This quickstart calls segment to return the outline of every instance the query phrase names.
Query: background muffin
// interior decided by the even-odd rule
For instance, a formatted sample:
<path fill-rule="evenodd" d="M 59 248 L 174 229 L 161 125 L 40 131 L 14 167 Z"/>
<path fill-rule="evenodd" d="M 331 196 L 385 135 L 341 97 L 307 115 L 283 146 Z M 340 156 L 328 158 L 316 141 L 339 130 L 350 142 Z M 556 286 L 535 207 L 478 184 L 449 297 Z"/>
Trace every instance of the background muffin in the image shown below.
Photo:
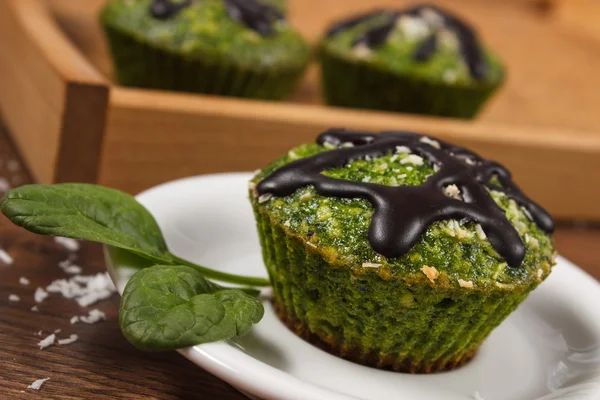
<path fill-rule="evenodd" d="M 122 85 L 159 89 L 197 92 L 210 94 L 265 99 L 280 99 L 292 91 L 310 59 L 309 45 L 287 23 L 282 12 L 265 1 L 249 0 L 205 0 L 201 1 L 149 0 L 110 0 L 101 13 L 101 21 L 107 36 L 114 61 L 116 77 Z"/>
<path fill-rule="evenodd" d="M 331 27 L 320 46 L 320 56 L 325 97 L 328 103 L 333 105 L 466 118 L 473 117 L 492 93 L 499 87 L 504 78 L 504 70 L 498 58 L 481 44 L 473 29 L 458 18 L 440 9 L 429 6 L 418 6 L 402 11 L 386 10 L 373 12 L 340 22 Z"/>
<path fill-rule="evenodd" d="M 307 144 L 294 149 L 259 173 L 250 183 L 251 200 L 256 218 L 264 259 L 273 284 L 275 308 L 282 321 L 299 335 L 335 354 L 357 362 L 381 368 L 421 373 L 453 368 L 469 360 L 489 333 L 517 307 L 537 285 L 547 277 L 554 262 L 555 252 L 551 237 L 553 222 L 545 211 L 522 195 L 505 169 L 466 150 L 420 135 L 399 132 L 375 136 L 365 133 L 330 131 L 321 136 L 317 144 Z"/>

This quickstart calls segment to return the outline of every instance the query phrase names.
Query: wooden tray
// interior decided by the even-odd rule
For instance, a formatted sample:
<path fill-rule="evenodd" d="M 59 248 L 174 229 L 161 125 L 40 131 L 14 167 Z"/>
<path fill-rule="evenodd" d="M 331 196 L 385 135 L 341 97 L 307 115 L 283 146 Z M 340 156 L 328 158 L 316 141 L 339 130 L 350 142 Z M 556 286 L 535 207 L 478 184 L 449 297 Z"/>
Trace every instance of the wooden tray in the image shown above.
<path fill-rule="evenodd" d="M 132 192 L 175 178 L 203 173 L 256 169 L 298 143 L 314 140 L 315 135 L 329 127 L 348 127 L 373 130 L 412 129 L 458 142 L 507 165 L 527 192 L 559 218 L 600 218 L 600 100 L 600 36 L 595 26 L 600 14 L 593 0 L 566 0 L 542 12 L 534 0 L 446 0 L 437 2 L 476 22 L 485 40 L 498 51 L 509 66 L 509 82 L 474 122 L 325 107 L 321 103 L 315 66 L 289 102 L 263 102 L 122 88 L 111 83 L 110 62 L 95 15 L 104 0 L 1 0 L 0 5 L 0 108 L 13 136 L 36 179 L 41 182 L 81 181 L 96 182 Z M 290 0 L 291 21 L 313 42 L 333 19 L 380 5 L 402 6 L 399 0 Z M 589 29 L 577 22 L 583 18 L 590 22 Z"/>

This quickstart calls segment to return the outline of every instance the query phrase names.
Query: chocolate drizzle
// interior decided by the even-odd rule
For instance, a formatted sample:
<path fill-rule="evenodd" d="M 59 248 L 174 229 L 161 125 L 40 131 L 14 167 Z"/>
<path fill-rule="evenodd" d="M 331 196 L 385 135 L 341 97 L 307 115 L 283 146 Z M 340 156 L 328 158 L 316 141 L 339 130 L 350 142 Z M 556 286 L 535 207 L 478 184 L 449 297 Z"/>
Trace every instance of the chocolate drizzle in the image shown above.
<path fill-rule="evenodd" d="M 516 230 L 507 219 L 503 210 L 496 204 L 486 188 L 503 192 L 527 210 L 534 222 L 545 232 L 550 233 L 554 230 L 553 220 L 545 210 L 526 197 L 512 181 L 510 172 L 498 163 L 485 160 L 475 153 L 463 148 L 439 141 L 440 149 L 421 141 L 424 136 L 412 132 L 398 131 L 383 132 L 377 135 L 371 133 L 334 129 L 321 134 L 318 139 L 319 144 L 329 143 L 339 148 L 290 163 L 275 171 L 256 186 L 259 194 L 269 193 L 281 197 L 293 194 L 297 189 L 312 185 L 321 196 L 367 199 L 375 209 L 369 230 L 369 241 L 376 252 L 387 257 L 399 257 L 410 250 L 433 222 L 446 219 L 459 219 L 466 218 L 480 224 L 494 248 L 512 268 L 520 266 L 525 255 L 525 247 Z M 430 177 L 421 186 L 386 186 L 372 183 L 351 181 L 332 178 L 321 174 L 325 170 L 342 167 L 348 163 L 360 159 L 380 157 L 394 152 L 397 146 L 405 146 L 438 167 L 439 171 Z M 459 187 L 463 201 L 444 195 L 444 188 L 453 184 Z M 495 175 L 502 187 L 491 184 L 490 179 Z M 354 147 L 338 147 L 345 142 L 353 143 Z"/>
<path fill-rule="evenodd" d="M 153 17 L 157 19 L 167 19 L 174 16 L 182 10 L 190 6 L 192 2 L 191 0 L 185 0 L 178 2 L 174 2 L 171 0 L 152 0 L 150 12 Z"/>
<path fill-rule="evenodd" d="M 226 6 L 228 14 L 231 19 L 242 23 L 249 28 L 257 32 L 263 36 L 268 36 L 274 33 L 273 25 L 276 21 L 285 20 L 285 16 L 277 9 L 268 5 L 260 3 L 255 0 L 222 0 Z M 180 2 L 173 2 L 173 0 L 152 0 L 150 12 L 153 17 L 159 19 L 167 19 L 172 17 L 192 4 L 192 0 L 184 0 Z"/>
<path fill-rule="evenodd" d="M 277 21 L 286 19 L 280 11 L 273 7 L 260 3 L 255 0 L 223 0 L 227 7 L 228 13 L 232 19 L 242 22 L 248 27 L 254 30 L 264 36 L 268 36 L 274 33 L 273 28 L 273 24 Z"/>
<path fill-rule="evenodd" d="M 402 16 L 423 17 L 423 12 L 433 12 L 440 20 L 442 27 L 451 31 L 455 34 L 459 43 L 459 49 L 472 77 L 476 79 L 484 79 L 487 74 L 488 67 L 474 29 L 457 17 L 435 6 L 429 5 L 420 5 L 401 11 L 378 10 L 364 14 L 334 25 L 327 31 L 327 36 L 331 37 L 371 19 L 380 18 L 382 21 L 355 40 L 354 45 L 363 43 L 372 48 L 384 44 L 395 27 L 398 19 Z M 413 56 L 416 61 L 424 62 L 430 59 L 437 49 L 437 39 L 435 34 L 426 39 L 424 43 L 419 47 Z"/>

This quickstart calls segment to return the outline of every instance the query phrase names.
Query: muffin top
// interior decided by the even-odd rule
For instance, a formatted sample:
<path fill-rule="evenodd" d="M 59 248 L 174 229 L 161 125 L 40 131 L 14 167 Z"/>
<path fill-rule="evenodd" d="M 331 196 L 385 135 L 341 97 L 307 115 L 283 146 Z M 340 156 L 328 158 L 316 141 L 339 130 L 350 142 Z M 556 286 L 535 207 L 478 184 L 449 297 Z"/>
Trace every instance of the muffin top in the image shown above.
<path fill-rule="evenodd" d="M 357 62 L 397 74 L 408 74 L 415 79 L 420 79 L 452 85 L 482 85 L 499 82 L 503 79 L 504 71 L 500 61 L 495 55 L 482 46 L 473 28 L 457 17 L 437 7 L 423 5 L 413 7 L 402 11 L 388 10 L 378 10 L 337 23 L 329 29 L 321 45 L 321 50 L 338 57 Z"/>
<path fill-rule="evenodd" d="M 506 289 L 538 283 L 547 276 L 554 262 L 555 252 L 551 236 L 554 222 L 545 211 L 526 197 L 511 180 L 510 173 L 498 163 L 487 161 L 471 151 L 428 137 L 408 132 L 384 132 L 378 135 L 340 130 L 332 130 L 320 135 L 318 143 L 299 146 L 258 173 L 250 183 L 252 201 L 257 209 L 268 214 L 272 221 L 285 229 L 288 234 L 300 238 L 310 248 L 321 253 L 332 265 L 351 269 L 353 274 L 376 273 L 386 279 L 397 277 L 410 281 L 450 286 L 457 285 L 471 289 Z"/>
<path fill-rule="evenodd" d="M 138 40 L 163 49 L 192 57 L 197 57 L 208 63 L 212 61 L 216 64 L 226 67 L 227 63 L 252 69 L 268 68 L 274 66 L 285 68 L 287 64 L 291 67 L 305 64 L 310 56 L 309 46 L 298 33 L 291 28 L 279 8 L 271 6 L 269 1 L 245 0 L 110 0 L 102 12 L 101 17 L 104 23 L 132 36 Z"/>

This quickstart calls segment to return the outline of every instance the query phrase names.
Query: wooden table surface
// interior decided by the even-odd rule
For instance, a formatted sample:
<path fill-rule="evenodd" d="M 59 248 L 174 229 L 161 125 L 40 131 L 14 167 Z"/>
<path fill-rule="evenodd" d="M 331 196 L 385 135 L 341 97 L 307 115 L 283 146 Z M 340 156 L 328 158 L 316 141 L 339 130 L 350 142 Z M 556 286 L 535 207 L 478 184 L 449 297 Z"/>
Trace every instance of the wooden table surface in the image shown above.
<path fill-rule="evenodd" d="M 117 295 L 87 309 L 80 307 L 72 300 L 52 295 L 39 306 L 39 313 L 29 310 L 35 305 L 33 294 L 37 287 L 45 287 L 55 279 L 67 277 L 57 264 L 68 257 L 68 251 L 49 237 L 35 235 L 14 226 L 0 214 L 0 246 L 15 259 L 12 265 L 0 264 L 0 398 L 25 399 L 33 395 L 53 399 L 245 399 L 236 390 L 175 353 L 147 353 L 136 350 L 121 336 L 117 318 L 119 299 Z M 561 224 L 555 234 L 559 252 L 599 279 L 600 273 L 600 229 L 580 224 Z M 30 178 L 4 128 L 0 125 L 0 177 L 7 179 L 12 186 L 30 183 Z M 85 243 L 77 253 L 76 263 L 83 267 L 83 274 L 92 274 L 105 270 L 100 245 Z M 45 336 L 57 329 L 63 330 L 57 337 L 64 338 L 75 332 L 80 340 L 70 345 L 50 347 L 41 351 L 36 344 L 41 338 L 34 333 L 42 329 Z M 71 325 L 69 321 L 72 316 L 86 314 L 92 307 L 106 312 L 107 320 L 93 325 L 81 324 Z M 50 377 L 39 392 L 27 388 L 35 379 Z M 26 277 L 31 281 L 27 287 L 19 283 L 19 277 Z M 15 303 L 9 301 L 9 294 L 17 294 L 21 300 Z"/>

